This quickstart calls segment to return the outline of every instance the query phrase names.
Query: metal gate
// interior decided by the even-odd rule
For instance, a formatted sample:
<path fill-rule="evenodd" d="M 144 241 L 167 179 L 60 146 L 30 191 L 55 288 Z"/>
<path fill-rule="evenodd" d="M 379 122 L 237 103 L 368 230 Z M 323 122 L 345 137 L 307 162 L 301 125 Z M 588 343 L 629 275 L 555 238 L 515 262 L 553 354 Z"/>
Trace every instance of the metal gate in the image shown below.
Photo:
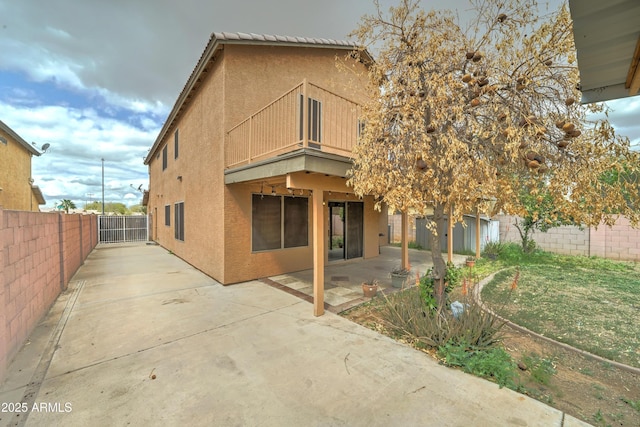
<path fill-rule="evenodd" d="M 99 243 L 111 243 L 134 242 L 148 241 L 148 219 L 146 215 L 125 216 L 115 215 L 114 216 L 100 215 L 98 219 L 98 225 Z"/>

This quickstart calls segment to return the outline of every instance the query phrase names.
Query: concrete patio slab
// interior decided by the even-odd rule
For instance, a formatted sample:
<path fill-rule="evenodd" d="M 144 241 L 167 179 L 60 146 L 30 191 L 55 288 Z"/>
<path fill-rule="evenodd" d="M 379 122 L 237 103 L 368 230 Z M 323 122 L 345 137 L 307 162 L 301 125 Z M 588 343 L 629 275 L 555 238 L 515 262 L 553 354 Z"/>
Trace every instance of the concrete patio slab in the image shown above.
<path fill-rule="evenodd" d="M 278 426 L 289 425 L 331 426 L 411 425 L 434 426 L 563 426 L 587 425 L 539 402 L 486 381 L 439 365 L 425 354 L 329 312 L 321 317 L 313 317 L 312 304 L 258 281 L 224 287 L 157 246 L 126 245 L 95 250 L 9 368 L 8 376 L 0 389 L 0 402 L 26 402 L 30 410 L 25 413 L 0 413 L 0 425 L 49 426 L 126 425 Z"/>

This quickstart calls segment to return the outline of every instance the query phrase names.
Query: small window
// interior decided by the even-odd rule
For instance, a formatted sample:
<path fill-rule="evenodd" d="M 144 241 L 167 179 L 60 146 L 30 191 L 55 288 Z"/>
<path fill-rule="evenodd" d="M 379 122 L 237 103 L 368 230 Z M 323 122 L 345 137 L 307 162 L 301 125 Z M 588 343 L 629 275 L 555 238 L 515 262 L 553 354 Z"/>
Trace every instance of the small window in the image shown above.
<path fill-rule="evenodd" d="M 184 202 L 180 202 L 175 204 L 175 213 L 174 211 L 175 218 L 174 222 L 175 224 L 175 239 L 182 241 L 184 241 Z"/>
<path fill-rule="evenodd" d="M 1 136 L 0 137 L 0 143 L 5 144 L 3 145 L 7 145 L 8 143 L 7 139 Z"/>
<path fill-rule="evenodd" d="M 322 139 L 321 136 L 322 129 L 321 128 L 322 108 L 322 104 L 320 101 L 310 98 L 308 100 L 308 112 L 309 126 L 308 137 L 310 141 L 316 142 L 320 143 Z"/>
<path fill-rule="evenodd" d="M 319 143 L 322 141 L 322 105 L 321 101 L 312 98 L 308 98 L 308 140 L 312 142 Z M 304 137 L 303 120 L 303 114 L 304 96 L 300 93 L 299 102 L 299 138 L 301 141 Z"/>
<path fill-rule="evenodd" d="M 365 123 L 363 120 L 359 119 L 357 121 L 357 137 L 360 138 L 364 134 L 365 128 Z"/>
<path fill-rule="evenodd" d="M 177 128 L 174 135 L 174 159 L 177 159 L 179 155 L 179 131 Z"/>
<path fill-rule="evenodd" d="M 167 153 L 167 148 L 169 148 L 165 145 L 162 152 L 163 160 L 163 165 L 162 169 L 165 170 L 167 167 L 168 160 Z"/>
<path fill-rule="evenodd" d="M 169 205 L 165 205 L 165 226 L 170 226 L 171 224 L 170 215 L 171 217 L 171 206 Z"/>

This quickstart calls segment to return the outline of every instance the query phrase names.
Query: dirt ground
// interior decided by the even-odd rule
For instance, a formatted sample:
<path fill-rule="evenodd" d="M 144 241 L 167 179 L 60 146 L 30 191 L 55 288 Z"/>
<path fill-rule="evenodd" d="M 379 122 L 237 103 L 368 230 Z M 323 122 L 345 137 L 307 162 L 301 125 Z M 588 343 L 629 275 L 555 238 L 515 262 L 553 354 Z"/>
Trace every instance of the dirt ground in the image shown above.
<path fill-rule="evenodd" d="M 640 427 L 640 375 L 585 357 L 577 353 L 507 327 L 503 343 L 505 348 L 519 365 L 521 381 L 530 396 L 573 416 L 596 426 L 609 426 Z M 374 310 L 368 305 L 363 305 L 343 314 L 348 319 L 380 332 L 385 332 Z M 550 361 L 555 371 L 546 384 L 533 380 L 526 365 L 532 355 L 538 358 Z M 426 353 L 433 357 L 437 357 L 434 351 Z"/>

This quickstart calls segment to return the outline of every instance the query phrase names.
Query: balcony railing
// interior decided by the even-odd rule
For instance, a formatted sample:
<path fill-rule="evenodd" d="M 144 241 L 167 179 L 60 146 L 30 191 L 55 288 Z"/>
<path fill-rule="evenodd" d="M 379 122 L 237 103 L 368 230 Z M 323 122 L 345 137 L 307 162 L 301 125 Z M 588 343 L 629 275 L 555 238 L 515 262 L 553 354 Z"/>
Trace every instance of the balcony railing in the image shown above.
<path fill-rule="evenodd" d="M 306 81 L 301 83 L 262 109 L 228 131 L 225 143 L 225 168 L 232 168 L 249 164 L 302 148 L 314 148 L 326 152 L 349 157 L 358 138 L 360 106 L 354 102 Z"/>

